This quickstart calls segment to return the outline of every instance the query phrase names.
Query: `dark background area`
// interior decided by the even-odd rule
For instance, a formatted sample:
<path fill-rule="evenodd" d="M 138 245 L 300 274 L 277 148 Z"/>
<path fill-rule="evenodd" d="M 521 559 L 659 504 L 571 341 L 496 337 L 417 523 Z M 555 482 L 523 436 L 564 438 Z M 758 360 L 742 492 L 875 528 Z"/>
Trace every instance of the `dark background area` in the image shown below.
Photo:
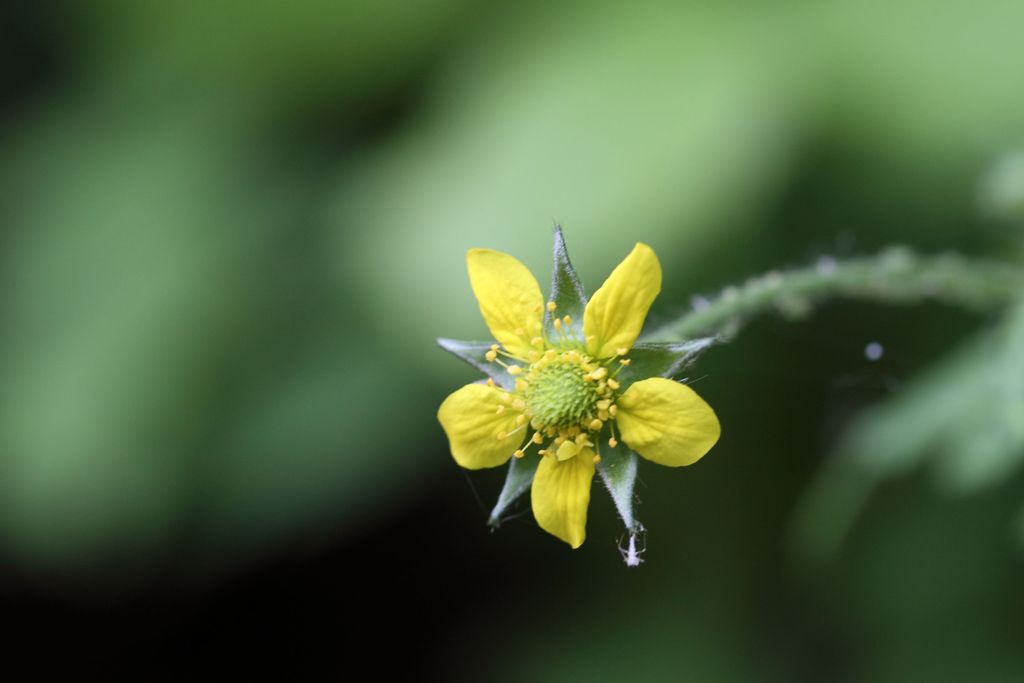
<path fill-rule="evenodd" d="M 723 438 L 706 459 L 677 471 L 641 463 L 638 513 L 648 530 L 643 566 L 629 570 L 620 557 L 621 526 L 607 495 L 595 484 L 586 545 L 574 552 L 537 528 L 526 506 L 493 534 L 484 523 L 505 474 L 461 471 L 452 460 L 435 415 L 442 398 L 475 376 L 432 340 L 486 337 L 464 273 L 465 249 L 481 245 L 513 253 L 547 283 L 552 224 L 562 222 L 572 258 L 591 293 L 637 240 L 651 244 L 663 264 L 665 285 L 648 322 L 665 322 L 690 309 L 692 299 L 767 271 L 876 252 L 890 244 L 1019 261 L 1024 209 L 1024 91 L 1015 86 L 1024 63 L 1024 5 L 997 2 L 799 3 L 528 3 L 492 9 L 462 1 L 229 4 L 104 2 L 8 3 L 0 11 L 0 586 L 3 667 L 116 679 L 195 680 L 267 675 L 301 679 L 354 676 L 358 666 L 398 680 L 1009 681 L 1024 677 L 1022 473 L 1024 369 L 1004 344 L 1022 324 L 1003 312 L 966 312 L 932 303 L 899 307 L 834 301 L 801 320 L 762 316 L 690 369 L 694 386 L 720 416 Z M 853 452 L 886 418 L 937 439 L 925 447 Z M 845 527 L 828 510 L 869 491 Z M 810 553 L 815 537 L 835 540 L 833 553 Z M 927 401 L 948 393 L 975 410 Z M 1006 434 L 994 451 L 971 438 Z M 850 460 L 862 478 L 833 477 Z M 885 348 L 880 361 L 864 356 L 871 341 Z M 992 342 L 958 366 L 958 352 Z"/>

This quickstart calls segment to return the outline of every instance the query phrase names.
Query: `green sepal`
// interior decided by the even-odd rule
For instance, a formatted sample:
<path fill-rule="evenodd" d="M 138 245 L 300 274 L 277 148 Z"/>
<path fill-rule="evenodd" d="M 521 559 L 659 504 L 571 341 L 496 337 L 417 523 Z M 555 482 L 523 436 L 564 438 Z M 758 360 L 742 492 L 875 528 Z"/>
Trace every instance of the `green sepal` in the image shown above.
<path fill-rule="evenodd" d="M 630 361 L 629 365 L 623 367 L 616 376 L 624 391 L 633 382 L 652 377 L 674 378 L 679 372 L 696 360 L 698 355 L 718 341 L 716 337 L 706 337 L 678 343 L 637 343 L 627 355 Z"/>
<path fill-rule="evenodd" d="M 439 346 L 492 378 L 496 384 L 507 391 L 511 391 L 514 387 L 514 378 L 506 372 L 504 368 L 497 364 L 487 361 L 485 355 L 490 349 L 494 342 L 485 342 L 463 341 L 444 338 L 437 338 L 437 342 Z"/>
<path fill-rule="evenodd" d="M 522 458 L 511 458 L 508 471 L 504 485 L 496 503 L 490 514 L 488 525 L 495 529 L 500 526 L 504 512 L 521 496 L 530 489 L 535 473 L 540 461 L 541 457 L 535 454 L 528 454 Z"/>
<path fill-rule="evenodd" d="M 618 513 L 629 533 L 634 534 L 644 529 L 634 513 L 634 490 L 637 477 L 637 455 L 621 443 L 615 448 L 602 448 L 601 459 L 597 466 L 597 470 L 612 498 Z"/>
<path fill-rule="evenodd" d="M 570 261 L 561 228 L 556 225 L 554 231 L 553 264 L 552 281 L 549 300 L 556 304 L 555 315 L 545 309 L 544 327 L 549 340 L 555 340 L 560 338 L 553 325 L 554 317 L 564 318 L 567 314 L 572 320 L 572 331 L 578 339 L 582 340 L 583 315 L 587 302 L 585 291 Z"/>

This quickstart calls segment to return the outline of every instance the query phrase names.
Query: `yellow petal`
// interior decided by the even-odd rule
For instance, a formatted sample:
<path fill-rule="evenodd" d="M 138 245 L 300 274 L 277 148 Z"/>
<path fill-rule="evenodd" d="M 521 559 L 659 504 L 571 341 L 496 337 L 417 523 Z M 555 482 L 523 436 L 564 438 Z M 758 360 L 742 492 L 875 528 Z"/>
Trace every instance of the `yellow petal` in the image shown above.
<path fill-rule="evenodd" d="M 623 441 L 642 456 L 659 464 L 674 467 L 692 464 L 706 454 L 717 441 L 721 430 L 717 417 L 709 405 L 687 386 L 664 378 L 652 378 L 633 383 L 618 401 L 617 423 Z"/>
<path fill-rule="evenodd" d="M 531 497 L 534 516 L 541 528 L 567 543 L 573 548 L 577 548 L 584 542 L 587 513 L 590 497 L 591 484 L 594 474 L 593 451 L 588 448 L 581 450 L 578 456 L 561 462 L 552 457 L 543 457 L 539 465 L 532 484 Z"/>
<path fill-rule="evenodd" d="M 494 338 L 511 354 L 526 359 L 531 350 L 530 340 L 540 334 L 544 301 L 539 285 L 528 269 L 518 260 L 507 254 L 487 249 L 470 249 L 467 254 L 467 264 L 471 286 L 476 297 L 483 317 Z"/>
<path fill-rule="evenodd" d="M 471 384 L 461 388 L 448 396 L 438 410 L 438 418 L 448 438 L 453 457 L 460 466 L 469 469 L 477 469 L 495 467 L 507 462 L 522 441 L 522 433 L 501 439 L 498 434 L 510 432 L 516 428 L 515 413 L 506 409 L 498 414 L 499 407 L 506 408 L 499 390 L 482 384 Z"/>
<path fill-rule="evenodd" d="M 662 278 L 660 264 L 652 248 L 639 242 L 633 250 L 615 269 L 587 304 L 584 314 L 584 334 L 589 340 L 587 350 L 590 355 L 600 358 L 612 356 L 618 348 L 631 348 L 639 335 L 650 306 L 660 291 Z"/>

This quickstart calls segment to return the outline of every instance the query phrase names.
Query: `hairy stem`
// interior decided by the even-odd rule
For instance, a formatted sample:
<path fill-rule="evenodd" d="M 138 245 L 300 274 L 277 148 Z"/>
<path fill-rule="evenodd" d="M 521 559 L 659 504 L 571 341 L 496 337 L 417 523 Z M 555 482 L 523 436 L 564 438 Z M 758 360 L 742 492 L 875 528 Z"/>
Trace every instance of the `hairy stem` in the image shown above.
<path fill-rule="evenodd" d="M 752 316 L 769 311 L 775 311 L 792 318 L 802 317 L 810 313 L 815 305 L 826 299 L 840 297 L 891 303 L 909 303 L 932 300 L 979 311 L 999 308 L 1024 295 L 1024 269 L 1015 264 L 990 260 L 969 258 L 951 253 L 934 256 L 922 256 L 905 247 L 891 247 L 874 256 L 842 261 L 824 257 L 811 267 L 786 271 L 774 271 L 748 281 L 740 286 L 728 287 L 712 299 L 695 299 L 693 310 L 645 335 L 644 341 L 680 341 L 709 334 L 731 337 Z"/>

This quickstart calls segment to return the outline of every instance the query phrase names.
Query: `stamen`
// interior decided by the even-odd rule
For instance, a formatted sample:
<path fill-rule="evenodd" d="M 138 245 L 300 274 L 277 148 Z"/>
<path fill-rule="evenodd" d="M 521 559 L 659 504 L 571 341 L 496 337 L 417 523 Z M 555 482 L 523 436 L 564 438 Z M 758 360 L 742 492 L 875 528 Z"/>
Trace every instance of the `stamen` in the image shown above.
<path fill-rule="evenodd" d="M 492 349 L 485 353 L 485 359 L 489 362 L 494 362 L 497 358 L 497 352 Z"/>
<path fill-rule="evenodd" d="M 621 366 L 627 366 L 631 363 L 631 359 L 627 358 L 622 358 L 618 361 Z"/>
<path fill-rule="evenodd" d="M 508 373 L 514 376 L 518 375 L 522 373 L 522 369 L 520 366 L 513 364 L 506 367 Z"/>
<path fill-rule="evenodd" d="M 609 414 L 611 417 L 615 417 L 618 411 L 618 409 L 617 405 L 611 405 L 608 410 Z"/>
<path fill-rule="evenodd" d="M 520 458 L 524 457 L 525 453 L 525 451 L 521 449 L 517 449 L 513 454 L 515 458 Z"/>
<path fill-rule="evenodd" d="M 531 345 L 538 348 L 543 348 L 544 344 L 543 338 L 539 336 L 531 338 Z"/>
<path fill-rule="evenodd" d="M 613 448 L 617 448 L 618 442 L 614 436 L 610 437 L 608 441 L 608 445 Z"/>
<path fill-rule="evenodd" d="M 620 388 L 620 384 L 614 379 L 609 378 L 607 381 L 608 386 L 613 390 L 617 390 Z"/>
<path fill-rule="evenodd" d="M 556 309 L 556 305 L 554 301 L 549 301 L 546 306 L 548 312 L 552 312 Z"/>
<path fill-rule="evenodd" d="M 495 383 L 493 379 L 494 378 L 488 377 L 486 383 L 487 386 L 491 388 L 495 388 Z"/>
<path fill-rule="evenodd" d="M 593 419 L 588 426 L 591 431 L 600 431 L 603 426 L 603 422 L 599 419 Z"/>
<path fill-rule="evenodd" d="M 600 455 L 599 454 L 595 454 L 592 459 L 592 460 L 594 464 L 598 464 L 602 459 Z"/>
<path fill-rule="evenodd" d="M 616 355 L 620 356 L 624 356 L 625 355 L 629 352 L 629 348 L 627 347 L 620 347 L 616 349 Z"/>
<path fill-rule="evenodd" d="M 566 326 L 571 326 L 572 324 L 572 320 L 571 316 L 567 315 L 562 318 L 562 320 Z"/>
<path fill-rule="evenodd" d="M 504 405 L 498 405 L 496 409 L 495 414 L 497 415 L 501 415 L 505 413 L 506 411 L 506 406 Z"/>

